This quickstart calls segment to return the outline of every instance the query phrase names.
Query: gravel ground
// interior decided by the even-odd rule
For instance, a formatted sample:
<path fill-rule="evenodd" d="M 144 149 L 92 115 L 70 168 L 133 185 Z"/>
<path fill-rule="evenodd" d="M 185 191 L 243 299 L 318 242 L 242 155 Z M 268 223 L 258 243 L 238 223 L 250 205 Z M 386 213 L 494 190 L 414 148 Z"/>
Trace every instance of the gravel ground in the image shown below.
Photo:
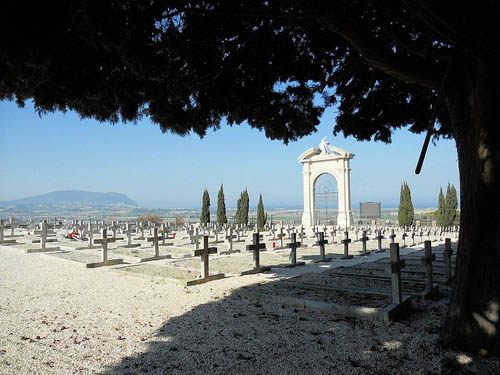
<path fill-rule="evenodd" d="M 500 374 L 500 361 L 470 356 L 454 350 L 441 348 L 437 342 L 440 323 L 446 308 L 446 296 L 437 301 L 417 302 L 408 316 L 403 320 L 387 325 L 381 322 L 369 322 L 302 310 L 283 308 L 278 305 L 264 305 L 231 294 L 231 290 L 257 282 L 280 283 L 277 273 L 229 278 L 193 287 L 185 288 L 161 281 L 135 277 L 124 272 L 111 272 L 109 268 L 85 269 L 78 264 L 38 254 L 26 254 L 8 247 L 0 247 L 0 374 L 331 374 Z M 300 272 L 295 269 L 280 272 Z"/>

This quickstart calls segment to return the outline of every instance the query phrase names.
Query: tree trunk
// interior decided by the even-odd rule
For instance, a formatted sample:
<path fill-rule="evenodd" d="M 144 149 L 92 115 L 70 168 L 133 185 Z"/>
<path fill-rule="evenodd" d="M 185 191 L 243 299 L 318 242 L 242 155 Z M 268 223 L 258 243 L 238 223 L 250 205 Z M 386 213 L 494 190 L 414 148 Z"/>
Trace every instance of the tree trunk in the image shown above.
<path fill-rule="evenodd" d="M 498 109 L 500 108 L 500 80 L 498 63 L 484 56 L 454 57 L 455 62 L 451 70 L 450 84 L 445 93 L 445 99 L 452 121 L 458 154 L 460 178 L 460 225 L 459 248 L 457 257 L 456 278 L 449 307 L 441 334 L 442 342 L 470 352 L 486 355 L 500 356 L 500 183 L 499 169 L 500 163 L 500 133 Z"/>

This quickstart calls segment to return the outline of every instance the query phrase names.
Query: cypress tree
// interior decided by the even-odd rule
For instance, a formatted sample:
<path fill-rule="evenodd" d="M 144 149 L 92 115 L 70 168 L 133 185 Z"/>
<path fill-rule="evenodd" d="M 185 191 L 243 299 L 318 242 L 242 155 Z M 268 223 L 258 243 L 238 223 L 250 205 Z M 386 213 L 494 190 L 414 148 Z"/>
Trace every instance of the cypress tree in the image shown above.
<path fill-rule="evenodd" d="M 241 219 L 242 213 L 241 214 L 242 204 L 242 198 L 240 197 L 237 201 L 236 219 L 236 223 L 239 224 L 243 223 L 242 222 L 242 217 Z"/>
<path fill-rule="evenodd" d="M 408 226 L 412 225 L 414 217 L 414 210 L 413 205 L 411 199 L 411 193 L 408 185 L 405 181 L 401 186 L 400 197 L 400 204 L 398 210 L 398 222 L 400 226 Z"/>
<path fill-rule="evenodd" d="M 221 184 L 221 187 L 218 194 L 217 216 L 217 222 L 219 225 L 226 224 L 227 222 L 226 210 L 225 203 L 223 188 L 223 184 Z"/>
<path fill-rule="evenodd" d="M 200 217 L 200 222 L 203 226 L 210 222 L 210 199 L 209 194 L 207 190 L 205 190 L 203 194 L 202 201 L 202 209 Z"/>
<path fill-rule="evenodd" d="M 444 222 L 445 202 L 445 197 L 442 190 L 442 186 L 440 189 L 439 197 L 438 214 L 438 215 L 437 219 L 439 228 L 440 227 L 445 227 Z"/>
<path fill-rule="evenodd" d="M 457 192 L 453 184 L 452 184 L 450 189 L 451 195 L 449 206 L 450 206 L 452 214 L 451 216 L 452 220 L 451 219 L 450 225 L 454 225 L 455 220 L 457 216 L 458 205 L 458 201 Z"/>
<path fill-rule="evenodd" d="M 264 211 L 264 207 L 262 199 L 262 195 L 260 194 L 258 205 L 257 218 L 257 228 L 260 229 L 258 230 L 263 229 L 267 219 L 267 215 Z"/>
<path fill-rule="evenodd" d="M 414 218 L 414 208 L 411 197 L 411 192 L 408 184 L 406 183 L 405 182 L 406 187 L 406 191 L 407 199 L 406 197 L 408 208 L 407 219 L 408 223 L 407 225 L 409 226 L 413 224 Z"/>
<path fill-rule="evenodd" d="M 242 194 L 242 199 L 243 197 L 242 204 L 241 214 L 242 216 L 242 223 L 244 224 L 248 224 L 249 208 L 249 196 L 246 188 L 245 190 Z"/>
<path fill-rule="evenodd" d="M 444 218 L 444 226 L 452 226 L 456 217 L 458 205 L 457 193 L 455 188 L 452 184 L 448 184 L 445 201 Z"/>
<path fill-rule="evenodd" d="M 403 215 L 403 213 L 405 209 L 405 200 L 404 187 L 402 183 L 400 190 L 400 201 L 398 209 L 398 223 L 400 227 L 405 225 L 404 223 L 405 221 Z"/>
<path fill-rule="evenodd" d="M 247 224 L 248 222 L 249 204 L 249 198 L 248 193 L 246 188 L 240 195 L 240 197 L 237 202 L 236 222 L 239 224 Z"/>

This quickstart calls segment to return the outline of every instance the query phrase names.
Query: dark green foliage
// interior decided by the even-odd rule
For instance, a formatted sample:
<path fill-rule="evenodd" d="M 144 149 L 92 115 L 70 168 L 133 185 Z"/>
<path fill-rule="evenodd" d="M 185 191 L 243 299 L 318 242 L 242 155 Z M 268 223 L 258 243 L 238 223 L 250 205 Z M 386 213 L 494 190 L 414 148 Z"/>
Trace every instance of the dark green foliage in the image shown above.
<path fill-rule="evenodd" d="M 0 62 L 0 98 L 15 99 L 20 105 L 32 97 L 38 112 L 73 109 L 83 117 L 91 117 L 101 121 L 134 121 L 146 114 L 164 130 L 187 135 L 191 130 L 203 137 L 208 128 L 218 128 L 223 117 L 231 124 L 247 121 L 253 127 L 265 130 L 267 137 L 287 142 L 314 132 L 325 107 L 338 103 L 339 109 L 335 130 L 362 139 L 390 140 L 392 128 L 407 126 L 415 133 L 425 129 L 440 80 L 451 55 L 452 46 L 462 49 L 496 46 L 496 24 L 486 22 L 476 14 L 457 4 L 425 7 L 409 6 L 403 2 L 382 3 L 359 1 L 302 2 L 273 0 L 264 2 L 204 1 L 144 2 L 140 1 L 86 2 L 68 0 L 63 3 L 41 3 L 27 7 L 21 2 L 6 3 L 2 13 L 9 15 L 0 24 L 2 39 L 2 58 Z M 453 42 L 455 35 L 446 38 L 447 32 L 427 26 L 429 11 L 452 28 L 464 26 L 456 20 L 467 20 L 468 45 Z M 438 113 L 440 125 L 435 134 L 452 135 L 448 113 L 444 107 Z M 314 94 L 324 94 L 325 106 L 313 103 Z M 494 19 L 499 10 L 491 5 L 487 13 Z"/>
<path fill-rule="evenodd" d="M 205 225 L 210 222 L 210 199 L 209 194 L 207 190 L 205 190 L 203 194 L 202 203 L 202 211 L 200 217 L 200 221 L 202 225 Z"/>
<path fill-rule="evenodd" d="M 412 225 L 414 217 L 414 209 L 411 198 L 411 193 L 408 185 L 405 181 L 401 186 L 400 199 L 400 204 L 398 210 L 398 220 L 399 226 L 408 226 Z"/>
<path fill-rule="evenodd" d="M 225 205 L 225 201 L 223 189 L 223 185 L 221 183 L 221 187 L 218 193 L 217 214 L 217 222 L 219 225 L 226 224 L 227 222 L 226 209 Z"/>
<path fill-rule="evenodd" d="M 242 207 L 242 223 L 247 224 L 248 224 L 249 210 L 249 196 L 246 188 L 245 190 L 242 194 L 242 200 L 243 198 Z"/>
<path fill-rule="evenodd" d="M 445 227 L 454 225 L 455 219 L 457 215 L 458 202 L 456 189 L 452 184 L 448 184 L 446 195 L 444 212 L 443 217 L 443 225 Z"/>
<path fill-rule="evenodd" d="M 241 224 L 241 196 L 237 201 L 237 208 L 235 216 L 236 224 Z"/>
<path fill-rule="evenodd" d="M 239 224 L 247 224 L 248 222 L 249 202 L 249 198 L 248 194 L 247 189 L 241 193 L 240 197 L 237 202 L 236 223 Z"/>
<path fill-rule="evenodd" d="M 440 188 L 439 199 L 438 209 L 437 214 L 437 218 L 438 226 L 441 227 L 445 227 L 444 222 L 445 202 L 445 197 L 443 193 L 442 188 Z"/>
<path fill-rule="evenodd" d="M 262 198 L 262 194 L 260 194 L 258 205 L 257 216 L 257 228 L 261 231 L 264 227 L 266 223 L 267 219 L 267 213 L 265 213 Z"/>

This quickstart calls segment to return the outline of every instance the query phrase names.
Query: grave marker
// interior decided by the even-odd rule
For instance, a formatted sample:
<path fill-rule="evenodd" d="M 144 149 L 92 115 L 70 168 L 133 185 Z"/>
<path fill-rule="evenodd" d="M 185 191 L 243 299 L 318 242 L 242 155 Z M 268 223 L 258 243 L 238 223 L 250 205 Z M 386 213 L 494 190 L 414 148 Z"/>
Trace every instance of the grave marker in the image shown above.
<path fill-rule="evenodd" d="M 264 267 L 260 266 L 260 251 L 267 249 L 264 243 L 260 244 L 260 236 L 258 232 L 253 234 L 253 244 L 245 246 L 248 251 L 253 251 L 254 268 L 251 270 L 242 272 L 241 275 L 253 274 L 258 273 L 265 272 L 271 269 L 271 267 Z"/>
<path fill-rule="evenodd" d="M 112 225 L 111 227 L 113 235 L 112 239 L 116 239 L 116 234 L 117 230 L 119 227 L 116 222 L 117 221 L 112 221 Z"/>
<path fill-rule="evenodd" d="M 199 231 L 198 226 L 195 230 L 195 235 L 191 235 L 190 238 L 191 244 L 195 243 L 195 250 L 198 250 L 199 248 Z"/>
<path fill-rule="evenodd" d="M 403 248 L 406 247 L 406 240 L 407 234 L 405 231 L 402 235 L 403 244 Z"/>
<path fill-rule="evenodd" d="M 297 248 L 301 246 L 301 242 L 297 242 L 296 239 L 296 233 L 291 233 L 291 243 L 287 244 L 288 248 L 291 248 L 289 258 L 291 264 L 286 266 L 287 267 L 292 267 L 305 265 L 305 262 L 297 262 Z"/>
<path fill-rule="evenodd" d="M 5 226 L 4 221 L 3 219 L 0 219 L 0 244 L 12 244 L 16 243 L 16 240 L 5 240 L 4 237 L 4 230 Z"/>
<path fill-rule="evenodd" d="M 351 259 L 354 257 L 351 255 L 349 255 L 348 248 L 349 244 L 351 241 L 351 239 L 349 239 L 349 235 L 348 231 L 345 231 L 344 234 L 344 238 L 341 242 L 344 246 L 344 255 L 341 259 L 345 260 L 347 259 Z"/>
<path fill-rule="evenodd" d="M 438 287 L 434 288 L 433 284 L 432 263 L 436 258 L 435 254 L 432 254 L 432 249 L 431 242 L 432 241 L 428 240 L 424 242 L 424 255 L 421 259 L 422 264 L 426 267 L 426 287 L 423 293 L 423 296 L 427 297 L 432 294 L 436 291 Z"/>
<path fill-rule="evenodd" d="M 367 252 L 367 242 L 369 239 L 368 235 L 367 237 L 367 232 L 368 231 L 364 230 L 362 232 L 362 239 L 361 237 L 362 245 L 362 254 L 361 252 L 360 256 L 367 256 L 371 254 L 371 252 Z"/>
<path fill-rule="evenodd" d="M 123 259 L 108 259 L 108 243 L 112 243 L 116 241 L 115 239 L 107 237 L 107 229 L 103 228 L 101 232 L 103 238 L 94 240 L 94 244 L 101 244 L 101 262 L 89 263 L 85 266 L 88 268 L 94 268 L 104 266 L 114 265 L 123 263 Z"/>
<path fill-rule="evenodd" d="M 200 256 L 201 266 L 201 275 L 200 279 L 192 280 L 187 282 L 186 285 L 189 286 L 204 283 L 210 281 L 224 278 L 225 275 L 223 273 L 212 275 L 210 275 L 209 270 L 209 254 L 217 254 L 217 247 L 208 247 L 209 240 L 208 236 L 204 235 L 203 238 L 203 248 L 194 251 L 194 256 Z"/>
<path fill-rule="evenodd" d="M 166 255 L 160 256 L 159 251 L 159 246 L 160 246 L 159 242 L 160 240 L 164 240 L 164 236 L 159 236 L 158 233 L 158 228 L 156 227 L 154 228 L 153 229 L 153 236 L 148 238 L 147 239 L 148 242 L 152 242 L 153 243 L 154 251 L 154 256 L 152 257 L 145 258 L 141 258 L 140 262 L 155 261 L 153 260 L 170 259 L 172 255 Z"/>
<path fill-rule="evenodd" d="M 400 259 L 399 246 L 398 242 L 390 245 L 390 251 L 391 263 L 385 266 L 386 272 L 391 274 L 392 296 L 393 304 L 401 304 L 403 301 L 402 295 L 401 280 L 401 269 L 405 268 L 405 261 Z"/>
<path fill-rule="evenodd" d="M 123 246 L 126 248 L 133 248 L 141 246 L 140 244 L 132 244 L 132 224 L 131 224 L 127 222 L 126 225 L 126 231 L 127 241 L 127 245 Z"/>
<path fill-rule="evenodd" d="M 444 260 L 445 264 L 445 274 L 448 281 L 451 280 L 452 276 L 452 260 L 451 258 L 453 254 L 453 250 L 451 246 L 451 239 L 449 238 L 445 238 L 445 249 L 443 253 Z"/>
<path fill-rule="evenodd" d="M 391 240 L 391 244 L 396 242 L 395 241 L 396 236 L 394 232 L 394 229 L 391 229 L 391 233 L 389 237 Z"/>
<path fill-rule="evenodd" d="M 386 250 L 382 249 L 382 239 L 386 238 L 382 235 L 382 231 L 380 230 L 378 230 L 378 236 L 376 238 L 378 242 L 378 248 L 377 252 L 383 252 Z"/>
<path fill-rule="evenodd" d="M 324 237 L 324 233 L 320 231 L 318 235 L 319 237 L 318 241 L 316 241 L 315 245 L 319 246 L 320 250 L 320 255 L 321 259 L 315 262 L 318 263 L 323 262 L 327 262 L 331 261 L 332 258 L 326 258 L 325 255 L 325 244 L 328 244 L 328 240 L 325 240 Z"/>
<path fill-rule="evenodd" d="M 221 255 L 225 254 L 240 253 L 240 250 L 234 250 L 233 247 L 233 239 L 237 238 L 237 236 L 235 235 L 233 235 L 233 228 L 231 225 L 228 230 L 228 234 L 225 238 L 228 240 L 229 246 L 228 250 L 219 252 Z"/>

